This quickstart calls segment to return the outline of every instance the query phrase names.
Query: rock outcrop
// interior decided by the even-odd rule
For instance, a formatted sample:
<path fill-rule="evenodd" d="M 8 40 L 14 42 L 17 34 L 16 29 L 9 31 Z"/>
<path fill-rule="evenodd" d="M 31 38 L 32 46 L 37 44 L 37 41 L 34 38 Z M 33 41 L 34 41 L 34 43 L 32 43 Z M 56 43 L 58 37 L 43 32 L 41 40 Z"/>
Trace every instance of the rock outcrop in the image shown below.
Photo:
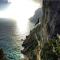
<path fill-rule="evenodd" d="M 43 0 L 43 9 L 42 7 L 43 11 L 43 15 L 42 19 L 41 24 L 39 24 L 31 31 L 29 37 L 28 35 L 22 45 L 24 48 L 24 50 L 22 50 L 22 53 L 29 57 L 30 60 L 33 60 L 35 59 L 32 59 L 32 55 L 36 54 L 35 55 L 38 56 L 40 57 L 37 57 L 37 59 L 36 60 L 40 60 L 40 58 L 41 56 L 41 60 L 55 60 L 59 60 L 60 54 L 60 45 L 59 44 L 60 40 L 57 35 L 59 35 L 60 33 L 59 29 L 60 31 L 60 1 L 58 0 Z M 33 48 L 34 44 L 36 46 Z M 34 43 L 32 42 L 36 42 L 36 44 Z M 36 52 L 40 53 L 41 54 L 37 54 L 38 53 Z M 33 49 L 30 48 L 32 47 Z M 37 52 L 36 51 L 37 49 Z M 26 53 L 23 53 L 24 52 Z"/>
<path fill-rule="evenodd" d="M 26 37 L 26 38 L 22 45 L 24 48 L 21 52 L 25 55 L 29 57 L 29 59 L 33 60 L 37 60 L 38 59 L 39 60 L 39 58 L 37 58 L 38 56 L 37 55 L 39 54 L 40 48 L 39 46 L 40 36 L 39 32 L 40 28 L 40 24 L 37 25 L 39 26 L 36 26 L 31 32 L 30 30 L 30 34 L 27 36 Z"/>
<path fill-rule="evenodd" d="M 8 59 L 4 53 L 3 49 L 0 49 L 0 60 L 8 60 Z"/>

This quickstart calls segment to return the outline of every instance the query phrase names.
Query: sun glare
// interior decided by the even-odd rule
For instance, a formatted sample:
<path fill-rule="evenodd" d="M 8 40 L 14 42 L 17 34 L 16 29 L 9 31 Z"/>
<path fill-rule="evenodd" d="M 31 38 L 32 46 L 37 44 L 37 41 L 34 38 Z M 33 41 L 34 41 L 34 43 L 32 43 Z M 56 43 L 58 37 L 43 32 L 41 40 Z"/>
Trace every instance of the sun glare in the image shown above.
<path fill-rule="evenodd" d="M 41 5 L 37 3 L 32 1 L 33 0 L 8 0 L 10 3 L 11 1 L 11 3 L 8 8 L 4 9 L 6 10 L 1 10 L 0 13 L 0 18 L 8 18 L 9 20 L 9 18 L 16 21 L 17 31 L 20 35 L 24 35 L 28 34 L 29 30 L 29 20 L 28 19 L 34 15 L 36 8 L 37 10 L 40 6 Z M 23 58 L 23 55 L 22 56 Z"/>
<path fill-rule="evenodd" d="M 11 1 L 11 3 L 8 8 L 7 8 L 4 10 L 0 11 L 0 18 L 9 18 L 15 20 L 17 24 L 18 31 L 20 34 L 24 34 L 28 33 L 29 21 L 28 19 L 32 16 L 33 16 L 36 9 L 39 8 L 40 4 L 37 3 L 32 1 L 33 0 L 9 0 L 10 3 Z"/>
<path fill-rule="evenodd" d="M 28 29 L 29 25 L 29 20 L 28 19 L 32 16 L 33 16 L 35 11 L 39 6 L 40 5 L 36 3 L 31 0 L 20 0 L 22 1 L 19 0 L 16 2 L 17 6 L 17 14 L 16 19 L 17 17 L 16 21 L 17 21 L 18 30 L 21 32 L 19 33 L 24 35 L 28 33 L 29 27 Z"/>

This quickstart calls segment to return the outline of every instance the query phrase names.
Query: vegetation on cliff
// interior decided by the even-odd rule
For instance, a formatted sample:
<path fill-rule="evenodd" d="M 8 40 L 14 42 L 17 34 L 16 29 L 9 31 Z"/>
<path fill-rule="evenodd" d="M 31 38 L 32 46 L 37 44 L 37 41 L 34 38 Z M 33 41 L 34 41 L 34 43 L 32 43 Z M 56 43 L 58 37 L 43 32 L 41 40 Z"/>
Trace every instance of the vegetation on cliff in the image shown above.
<path fill-rule="evenodd" d="M 58 39 L 54 39 L 56 40 L 50 40 L 47 42 L 46 42 L 42 48 L 41 52 L 41 56 L 42 60 L 58 60 L 58 59 L 60 56 L 60 40 Z"/>
<path fill-rule="evenodd" d="M 56 60 L 60 59 L 60 38 L 59 37 L 60 33 L 59 29 L 60 31 L 60 12 L 59 14 L 60 10 L 60 6 L 59 8 L 60 2 L 59 0 L 54 1 L 56 0 L 51 1 L 53 0 L 43 0 L 43 9 L 42 7 L 43 11 L 43 15 L 42 20 L 40 26 L 38 23 L 37 27 L 36 27 L 31 31 L 29 37 L 31 38 L 27 39 L 27 41 L 25 39 L 24 43 L 25 43 L 25 40 L 33 49 L 33 51 L 35 54 L 34 50 L 38 49 L 36 47 L 36 46 L 39 46 L 40 50 L 40 52 L 39 59 L 41 56 L 41 60 Z M 33 44 L 34 40 L 35 40 L 39 43 L 36 45 L 34 49 L 33 47 L 35 44 L 35 43 L 31 46 L 32 42 Z M 33 41 L 33 42 L 32 41 L 30 45 L 29 43 L 31 42 L 28 42 L 32 37 Z M 33 35 L 35 37 L 37 38 L 33 39 Z M 28 52 L 32 52 L 32 51 L 29 47 L 30 51 Z M 32 57 L 31 54 L 29 57 L 33 58 Z M 25 49 L 27 48 L 25 47 L 24 47 Z M 32 54 L 33 56 L 33 53 L 31 53 Z M 33 60 L 32 58 L 31 60 Z M 37 58 L 36 60 L 38 60 Z M 31 36 L 30 37 L 30 35 L 31 35 Z M 25 46 L 26 45 L 24 45 L 24 46 Z M 26 53 L 26 52 L 25 51 L 25 53 Z M 36 55 L 37 57 L 37 54 Z M 28 55 L 27 54 L 27 56 L 28 56 Z"/>

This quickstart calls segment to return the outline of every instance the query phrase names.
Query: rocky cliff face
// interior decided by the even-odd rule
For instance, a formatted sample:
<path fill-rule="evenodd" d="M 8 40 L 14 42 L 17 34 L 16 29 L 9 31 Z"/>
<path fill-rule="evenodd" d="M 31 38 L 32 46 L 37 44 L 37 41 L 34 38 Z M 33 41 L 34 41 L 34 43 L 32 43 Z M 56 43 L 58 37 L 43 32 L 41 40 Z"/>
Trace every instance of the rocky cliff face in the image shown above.
<path fill-rule="evenodd" d="M 59 18 L 60 17 L 60 13 L 59 12 L 60 12 L 60 6 L 59 5 L 60 5 L 60 1 L 59 0 L 43 0 L 43 11 L 44 11 L 44 17 L 45 17 L 44 20 L 45 20 L 45 18 L 48 18 L 46 19 L 47 20 L 47 24 L 48 24 L 48 32 L 49 32 L 49 36 L 50 38 L 55 38 L 57 36 L 57 34 L 60 34 L 60 31 L 59 31 L 60 27 L 59 26 L 60 26 L 60 18 Z M 47 17 L 46 17 L 47 16 Z"/>
<path fill-rule="evenodd" d="M 42 44 L 43 45 L 41 50 L 41 58 L 42 58 L 42 60 L 58 60 L 59 56 L 60 56 L 60 53 L 59 52 L 60 50 L 59 48 L 60 48 L 59 41 L 60 41 L 60 39 L 58 38 L 58 36 L 56 36 L 60 34 L 60 31 L 59 31 L 60 30 L 60 27 L 59 26 L 60 26 L 60 18 L 59 17 L 60 17 L 60 13 L 59 12 L 60 11 L 60 7 L 59 6 L 60 5 L 60 1 L 59 0 L 43 0 L 43 20 L 42 20 L 41 28 L 44 28 L 42 29 L 42 33 L 43 35 L 42 34 L 43 42 L 45 41 L 45 43 Z M 44 45 L 43 44 L 44 44 Z M 58 48 L 58 49 L 57 49 Z M 58 52 L 57 52 L 58 51 Z"/>
<path fill-rule="evenodd" d="M 29 54 L 32 54 L 33 55 L 33 53 L 32 52 L 34 52 L 36 54 L 36 56 L 38 56 L 38 54 L 36 54 L 36 50 L 40 51 L 38 53 L 40 53 L 40 55 L 39 55 L 40 57 L 37 57 L 37 58 L 40 58 L 41 57 L 41 60 L 58 60 L 60 56 L 60 45 L 59 42 L 60 42 L 60 40 L 57 35 L 59 35 L 60 34 L 60 31 L 59 30 L 60 30 L 60 13 L 59 13 L 60 12 L 60 7 L 59 7 L 60 6 L 60 1 L 59 0 L 43 0 L 43 8 L 42 9 L 43 9 L 43 17 L 42 18 L 41 24 L 38 24 L 37 27 L 34 28 L 32 31 L 31 31 L 29 36 L 30 38 L 29 39 L 26 38 L 27 40 L 24 41 L 23 44 L 24 45 L 24 49 L 27 49 L 25 46 L 25 45 L 27 45 L 27 44 L 24 45 L 25 42 L 27 42 L 29 44 L 30 47 L 33 47 L 34 44 L 35 44 L 35 43 L 33 43 L 34 41 L 36 41 L 36 43 L 39 43 L 35 45 L 35 48 L 32 49 L 32 50 L 29 51 Z M 30 56 L 27 55 L 29 57 L 31 57 L 32 58 L 32 56 L 30 55 Z M 29 44 L 30 43 L 29 41 L 31 41 L 31 44 Z M 33 36 L 36 38 L 34 39 Z M 36 47 L 39 47 L 39 49 L 37 48 Z M 31 59 L 31 60 L 34 60 L 34 59 Z M 33 44 L 32 46 L 31 44 Z M 28 49 L 30 49 L 29 47 Z M 25 51 L 25 50 L 22 50 Z M 38 59 L 35 59 L 38 60 Z M 33 42 L 32 41 L 33 40 Z M 27 53 L 28 54 L 28 52 Z M 32 39 L 31 38 L 32 38 Z M 30 39 L 31 39 L 31 40 Z M 26 52 L 25 52 L 26 53 Z"/>

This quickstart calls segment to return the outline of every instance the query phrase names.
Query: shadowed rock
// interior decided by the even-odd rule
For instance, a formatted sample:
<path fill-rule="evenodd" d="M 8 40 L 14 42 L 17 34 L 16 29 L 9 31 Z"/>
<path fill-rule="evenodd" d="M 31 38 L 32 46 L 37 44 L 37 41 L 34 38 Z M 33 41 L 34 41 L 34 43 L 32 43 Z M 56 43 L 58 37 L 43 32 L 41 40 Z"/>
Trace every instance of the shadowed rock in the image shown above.
<path fill-rule="evenodd" d="M 59 25 L 60 27 L 60 0 L 43 0 L 43 11 L 44 19 L 47 15 L 47 19 L 48 23 L 47 22 L 48 28 L 49 38 L 56 38 L 58 33 L 59 34 L 60 34 L 60 30 L 59 32 L 60 28 Z"/>
<path fill-rule="evenodd" d="M 37 24 L 40 22 L 41 22 L 43 12 L 42 14 L 42 8 L 38 8 L 35 12 L 35 14 L 31 17 L 29 18 L 31 19 L 29 19 L 32 23 Z"/>
<path fill-rule="evenodd" d="M 7 60 L 7 59 L 4 53 L 3 49 L 0 49 L 0 60 Z"/>

